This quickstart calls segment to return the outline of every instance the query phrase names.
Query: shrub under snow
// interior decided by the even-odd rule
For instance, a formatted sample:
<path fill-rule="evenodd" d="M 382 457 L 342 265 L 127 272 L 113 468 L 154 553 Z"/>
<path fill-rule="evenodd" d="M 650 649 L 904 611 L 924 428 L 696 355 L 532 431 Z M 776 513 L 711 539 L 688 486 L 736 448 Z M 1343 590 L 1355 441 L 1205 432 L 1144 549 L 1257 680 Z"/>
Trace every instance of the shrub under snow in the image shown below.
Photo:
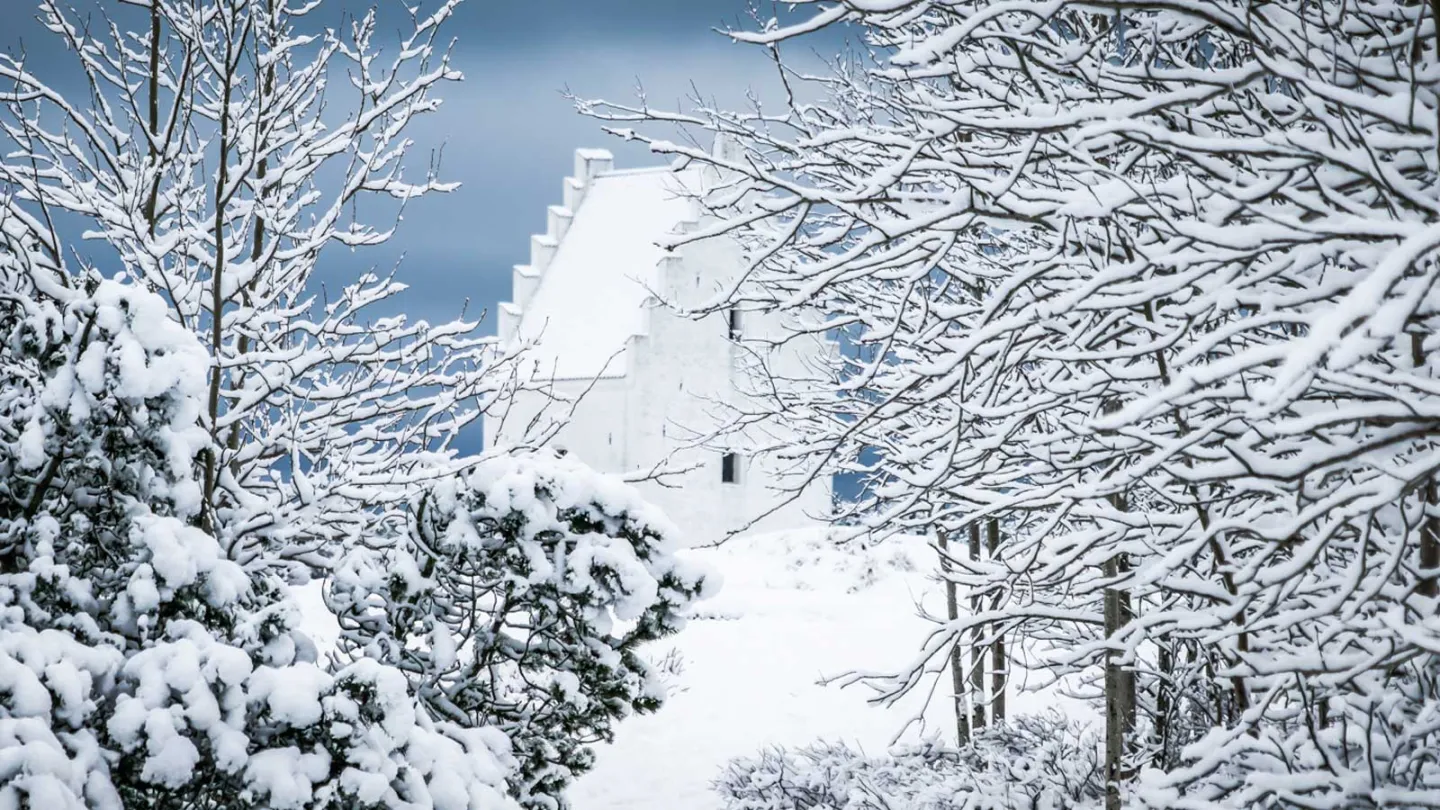
<path fill-rule="evenodd" d="M 511 791 L 535 808 L 564 806 L 563 789 L 594 762 L 590 744 L 611 739 L 614 724 L 630 713 L 657 710 L 665 697 L 663 674 L 641 657 L 641 646 L 679 631 L 693 601 L 703 597 L 714 579 L 680 561 L 674 529 L 627 484 L 548 451 L 487 459 L 470 471 L 437 484 L 413 506 L 408 538 L 381 552 L 354 552 L 343 562 L 332 582 L 329 600 L 342 625 L 341 645 L 352 653 L 385 661 L 404 671 L 432 717 L 469 726 L 497 725 L 511 739 L 520 768 Z"/>
<path fill-rule="evenodd" d="M 478 810 L 510 806 L 504 792 L 513 764 L 503 732 L 432 721 L 418 706 L 404 674 L 375 661 L 360 661 L 337 672 L 326 671 L 297 627 L 299 614 L 282 582 L 233 563 L 204 529 L 193 463 L 209 439 L 198 426 L 208 359 L 191 333 L 170 322 L 162 299 L 115 282 L 94 282 L 88 295 L 66 289 L 67 300 L 46 297 L 11 278 L 0 301 L 0 594 L 0 808 L 424 808 Z"/>
<path fill-rule="evenodd" d="M 970 744 L 957 750 L 928 744 L 894 749 L 888 756 L 870 757 L 843 744 L 819 743 L 795 750 L 772 748 L 755 757 L 732 760 L 713 785 L 728 810 L 1000 810 L 1076 810 L 1099 807 L 1103 799 L 1103 775 L 1097 738 L 1058 714 L 1022 716 L 980 731 Z"/>

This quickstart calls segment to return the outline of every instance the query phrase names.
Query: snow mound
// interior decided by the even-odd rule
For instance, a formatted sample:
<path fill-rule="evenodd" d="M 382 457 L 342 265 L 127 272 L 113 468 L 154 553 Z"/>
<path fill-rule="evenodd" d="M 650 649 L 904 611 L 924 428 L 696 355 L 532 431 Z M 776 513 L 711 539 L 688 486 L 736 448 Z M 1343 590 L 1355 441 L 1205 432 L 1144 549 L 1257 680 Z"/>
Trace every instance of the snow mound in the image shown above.
<path fill-rule="evenodd" d="M 900 536 L 876 543 L 864 537 L 847 539 L 840 529 L 814 528 L 738 537 L 715 549 L 693 552 L 723 574 L 728 587 L 737 586 L 742 589 L 756 587 L 780 590 L 856 593 L 883 582 L 891 582 L 931 570 L 936 555 L 924 537 Z"/>

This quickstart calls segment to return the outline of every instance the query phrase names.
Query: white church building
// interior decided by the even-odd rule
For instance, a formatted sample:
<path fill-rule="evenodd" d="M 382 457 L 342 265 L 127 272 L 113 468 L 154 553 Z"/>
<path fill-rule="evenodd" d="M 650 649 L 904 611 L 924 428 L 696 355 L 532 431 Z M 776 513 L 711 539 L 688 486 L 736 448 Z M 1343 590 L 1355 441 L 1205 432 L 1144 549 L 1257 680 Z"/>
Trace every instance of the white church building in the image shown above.
<path fill-rule="evenodd" d="M 537 413 L 571 415 L 550 442 L 600 471 L 638 478 L 637 486 L 680 528 L 688 545 L 713 543 L 736 531 L 770 531 L 813 525 L 831 509 L 829 480 L 815 481 L 796 494 L 797 479 L 786 462 L 750 450 L 773 440 L 773 428 L 717 436 L 733 406 L 745 406 L 744 353 L 758 351 L 749 339 L 775 327 L 758 313 L 729 310 L 697 320 L 676 315 L 663 301 L 691 307 L 712 300 L 745 265 L 740 244 L 727 237 L 709 238 L 666 251 L 660 241 L 699 227 L 704 219 L 697 198 L 719 178 L 710 167 L 617 169 L 607 151 L 582 149 L 576 151 L 574 176 L 564 179 L 562 204 L 548 207 L 546 233 L 530 237 L 530 263 L 514 267 L 512 301 L 500 303 L 497 323 L 501 340 L 527 342 L 525 366 L 548 386 L 549 394 L 521 391 L 500 415 L 486 416 L 486 447 L 512 446 L 524 436 Z M 817 340 L 769 350 L 772 364 L 807 363 L 834 349 L 829 343 Z M 644 479 L 646 472 L 663 471 L 659 480 Z"/>

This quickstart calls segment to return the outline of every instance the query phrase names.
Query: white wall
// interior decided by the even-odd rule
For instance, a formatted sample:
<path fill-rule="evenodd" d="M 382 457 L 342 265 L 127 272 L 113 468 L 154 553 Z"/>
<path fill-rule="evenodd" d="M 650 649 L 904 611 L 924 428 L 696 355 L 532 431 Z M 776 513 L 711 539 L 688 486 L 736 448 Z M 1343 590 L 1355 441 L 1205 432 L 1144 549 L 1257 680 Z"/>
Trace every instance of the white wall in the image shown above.
<path fill-rule="evenodd" d="M 508 403 L 503 403 L 498 414 L 487 414 L 484 426 L 485 448 L 509 446 L 525 437 L 528 425 L 538 413 L 546 420 L 559 420 L 570 409 L 570 402 L 575 402 L 573 419 L 561 426 L 550 446 L 561 447 L 597 470 L 618 473 L 629 469 L 626 433 L 630 401 L 629 380 L 623 377 L 595 380 L 557 380 L 552 387 L 554 397 L 535 391 L 521 391 Z"/>
<path fill-rule="evenodd" d="M 728 339 L 729 321 L 723 312 L 698 320 L 678 318 L 666 308 L 651 311 L 649 334 L 637 347 L 638 367 L 645 369 L 637 380 L 636 424 L 661 426 L 637 438 L 640 454 L 658 458 L 682 442 L 692 442 L 728 423 L 735 413 L 725 406 L 747 408 L 736 392 L 741 348 Z M 791 492 L 800 482 L 778 476 L 776 465 L 748 451 L 766 438 L 754 431 L 717 437 L 678 460 L 699 465 L 669 488 L 652 487 L 653 497 L 699 543 L 714 542 L 754 521 L 753 531 L 768 531 L 810 525 L 830 511 L 829 480 L 809 486 L 797 500 Z M 708 303 L 744 264 L 739 247 L 729 239 L 713 239 L 684 246 L 662 272 L 661 287 L 666 298 L 684 307 Z M 727 450 L 739 452 L 742 462 L 738 484 L 722 482 L 722 457 Z M 774 334 L 774 325 L 745 312 L 741 325 L 743 335 Z"/>
<path fill-rule="evenodd" d="M 798 499 L 792 492 L 798 482 L 778 475 L 778 465 L 746 451 L 768 439 L 757 432 L 719 437 L 701 447 L 686 448 L 699 438 L 709 435 L 734 414 L 725 405 L 742 405 L 737 396 L 741 349 L 728 340 L 728 320 L 721 312 L 699 321 L 679 318 L 665 308 L 650 309 L 646 334 L 633 337 L 628 347 L 624 376 L 594 381 L 556 380 L 554 394 L 569 401 L 585 395 L 552 441 L 599 471 L 624 474 L 651 468 L 666 461 L 669 472 L 660 482 L 641 482 L 636 486 L 680 528 L 688 545 L 708 545 L 754 522 L 753 531 L 770 531 L 809 525 L 829 511 L 831 494 L 828 479 L 808 487 Z M 667 299 L 688 307 L 709 302 L 744 265 L 739 246 L 730 239 L 712 239 L 683 247 L 660 265 L 659 292 Z M 503 427 L 487 416 L 485 427 L 486 447 L 504 447 L 523 435 L 527 424 L 549 401 L 541 394 L 522 391 L 510 405 Z M 745 312 L 741 329 L 746 335 L 779 334 L 778 323 Z M 829 349 L 818 342 L 808 346 L 792 346 L 771 360 L 781 366 Z M 738 451 L 742 462 L 738 484 L 722 482 L 722 457 L 726 451 Z M 788 499 L 793 501 L 757 523 L 757 518 Z M 564 406 L 550 404 L 550 417 L 562 415 Z"/>
<path fill-rule="evenodd" d="M 715 430 L 731 414 L 722 406 L 734 403 L 738 347 L 729 341 L 727 319 L 719 313 L 698 321 L 677 317 L 665 308 L 651 310 L 647 335 L 633 338 L 627 352 L 625 376 L 594 381 L 560 380 L 553 384 L 557 397 L 577 400 L 571 420 L 560 428 L 551 446 L 560 446 L 599 471 L 624 474 L 666 463 L 671 472 L 659 482 L 640 482 L 636 486 L 680 528 L 688 545 L 713 544 L 789 498 L 794 482 L 777 476 L 775 466 L 744 451 L 759 437 L 745 435 L 721 437 L 700 448 L 685 448 Z M 668 262 L 661 281 L 664 293 L 687 305 L 714 294 L 719 275 L 732 269 L 740 258 L 733 244 L 714 241 L 686 247 L 681 260 Z M 754 524 L 753 531 L 768 531 L 810 525 L 830 507 L 829 481 L 810 486 L 800 498 Z M 527 423 L 549 402 L 541 393 L 521 392 L 509 406 L 502 429 L 497 419 L 486 418 L 486 447 L 504 446 L 523 434 Z M 722 482 L 722 456 L 727 449 L 739 451 L 742 462 L 738 484 Z M 747 335 L 768 330 L 765 323 L 750 315 L 741 324 Z M 549 418 L 559 417 L 565 408 L 559 404 L 548 404 Z"/>

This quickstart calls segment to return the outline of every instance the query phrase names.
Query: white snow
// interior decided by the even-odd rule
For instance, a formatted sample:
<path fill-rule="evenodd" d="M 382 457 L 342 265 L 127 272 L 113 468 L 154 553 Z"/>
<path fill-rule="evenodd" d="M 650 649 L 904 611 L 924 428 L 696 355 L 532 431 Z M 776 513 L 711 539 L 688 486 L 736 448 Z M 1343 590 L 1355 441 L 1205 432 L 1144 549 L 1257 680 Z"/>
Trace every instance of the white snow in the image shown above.
<path fill-rule="evenodd" d="M 630 337 L 645 333 L 644 299 L 656 285 L 657 266 L 666 253 L 657 245 L 692 215 L 691 201 L 682 192 L 696 179 L 693 172 L 674 172 L 665 167 L 651 169 L 607 172 L 593 178 L 532 299 L 525 306 L 519 332 L 521 338 L 539 340 L 530 355 L 540 373 L 560 379 L 584 379 L 624 375 L 627 366 L 624 349 Z"/>
<path fill-rule="evenodd" d="M 322 656 L 336 649 L 341 631 L 338 621 L 325 604 L 323 580 L 315 579 L 303 585 L 290 587 L 291 596 L 299 607 L 302 615 L 302 631 L 308 636 Z"/>
<path fill-rule="evenodd" d="M 944 614 L 944 590 L 931 579 L 935 556 L 923 537 L 898 537 L 873 548 L 838 550 L 824 527 L 738 537 L 720 547 L 680 551 L 680 560 L 721 574 L 720 592 L 700 604 L 689 624 L 676 636 L 645 650 L 655 660 L 676 648 L 684 662 L 669 699 L 657 714 L 626 718 L 618 724 L 615 743 L 599 747 L 596 768 L 581 778 L 569 793 L 575 810 L 717 810 L 720 805 L 709 784 L 726 762 L 772 745 L 796 746 L 822 740 L 848 742 L 872 753 L 881 753 L 895 740 L 913 741 L 930 735 L 953 742 L 954 720 L 948 697 L 948 672 L 925 710 L 925 694 L 913 694 L 893 708 L 869 705 L 864 686 L 821 685 L 818 681 L 857 669 L 888 672 L 906 669 L 935 625 L 921 615 L 917 605 L 932 615 Z M 332 648 L 339 629 L 323 604 L 318 583 L 294 590 L 306 616 L 305 629 L 323 650 Z M 1091 717 L 1087 709 L 1051 695 L 1023 694 L 1013 687 L 1006 692 L 1010 712 L 1035 712 L 1060 703 L 1075 717 Z M 906 724 L 916 714 L 924 715 L 924 726 Z"/>
<path fill-rule="evenodd" d="M 824 686 L 816 681 L 854 669 L 898 671 L 912 661 L 933 624 L 916 613 L 917 601 L 932 614 L 944 614 L 943 588 L 930 580 L 935 555 L 922 538 L 900 538 L 859 553 L 836 550 L 822 528 L 789 532 L 737 538 L 720 547 L 686 552 L 724 575 L 718 596 L 700 604 L 697 617 L 673 639 L 685 663 L 676 685 L 679 690 L 657 714 L 629 718 L 618 725 L 615 743 L 598 749 L 597 766 L 570 791 L 575 810 L 710 810 L 721 806 L 708 785 L 727 761 L 771 745 L 803 745 L 821 739 L 853 743 L 872 753 L 882 753 L 902 730 L 904 741 L 935 735 L 953 742 L 954 720 L 943 684 L 923 714 L 926 726 L 905 728 L 908 719 L 923 710 L 925 695 L 915 694 L 891 709 L 871 706 L 863 687 Z M 1033 712 L 1055 703 L 1055 699 L 1008 690 L 1009 711 Z M 668 648 L 663 641 L 651 654 L 660 655 Z"/>

